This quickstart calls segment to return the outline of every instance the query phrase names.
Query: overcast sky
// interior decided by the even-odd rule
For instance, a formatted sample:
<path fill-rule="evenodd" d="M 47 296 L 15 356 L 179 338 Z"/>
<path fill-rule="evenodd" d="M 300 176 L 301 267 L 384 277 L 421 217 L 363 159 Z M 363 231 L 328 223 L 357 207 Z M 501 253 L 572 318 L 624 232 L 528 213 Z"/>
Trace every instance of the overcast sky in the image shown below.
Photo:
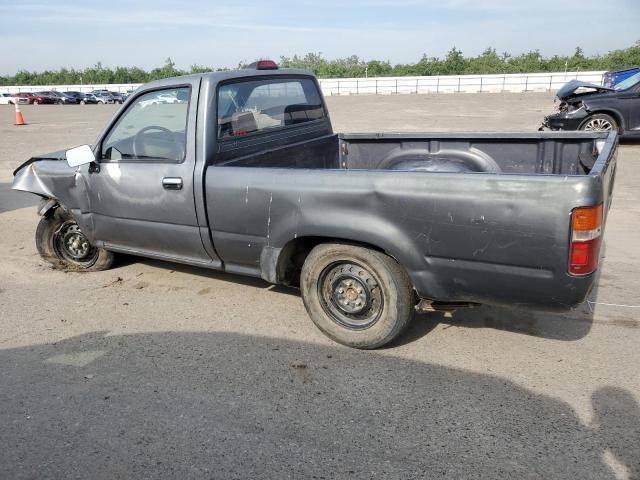
<path fill-rule="evenodd" d="M 21 69 L 36 70 L 64 67 L 85 68 L 99 61 L 108 66 L 122 65 L 149 68 L 161 65 L 170 56 L 181 69 L 195 63 L 215 67 L 232 67 L 243 61 L 318 52 L 329 58 L 344 57 L 355 54 L 366 59 L 389 60 L 393 63 L 415 62 L 425 53 L 430 56 L 443 56 L 454 44 L 466 55 L 476 55 L 488 46 L 515 54 L 538 48 L 544 55 L 570 54 L 578 44 L 588 54 L 605 53 L 610 50 L 629 46 L 640 39 L 640 0 L 532 0 L 528 1 L 486 0 L 282 0 L 277 1 L 239 0 L 220 2 L 201 0 L 108 0 L 57 0 L 53 2 L 22 0 L 0 0 L 2 19 L 0 30 L 0 74 L 12 74 Z"/>

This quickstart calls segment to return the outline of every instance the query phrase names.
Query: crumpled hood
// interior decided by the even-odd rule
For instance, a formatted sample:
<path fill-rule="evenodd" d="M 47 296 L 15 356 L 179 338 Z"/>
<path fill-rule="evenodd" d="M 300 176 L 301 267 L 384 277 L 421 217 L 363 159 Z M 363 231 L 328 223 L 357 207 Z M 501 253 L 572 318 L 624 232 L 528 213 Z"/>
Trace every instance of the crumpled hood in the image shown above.
<path fill-rule="evenodd" d="M 42 197 L 55 199 L 69 209 L 79 209 L 86 212 L 88 205 L 87 184 L 81 172 L 82 167 L 70 167 L 66 161 L 65 151 L 61 151 L 33 157 L 16 169 L 14 173 L 14 178 L 11 189 L 33 193 Z"/>
<path fill-rule="evenodd" d="M 43 160 L 66 161 L 66 150 L 62 150 L 50 153 L 37 155 L 32 157 L 17 168 L 13 172 L 14 178 L 20 170 L 36 161 Z"/>
<path fill-rule="evenodd" d="M 612 88 L 606 87 L 599 85 L 587 82 L 576 80 L 571 80 L 560 88 L 557 92 L 557 96 L 560 100 L 564 100 L 572 95 L 580 88 L 592 89 L 596 91 L 593 92 L 586 92 L 583 94 L 602 93 L 616 91 Z"/>

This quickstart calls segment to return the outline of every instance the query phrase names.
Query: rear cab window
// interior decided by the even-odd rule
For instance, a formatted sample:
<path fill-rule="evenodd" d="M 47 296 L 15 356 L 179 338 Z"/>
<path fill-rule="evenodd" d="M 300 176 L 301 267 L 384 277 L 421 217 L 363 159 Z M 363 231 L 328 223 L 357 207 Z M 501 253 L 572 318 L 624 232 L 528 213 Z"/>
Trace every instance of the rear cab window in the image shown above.
<path fill-rule="evenodd" d="M 218 107 L 217 112 L 218 138 L 222 141 L 285 129 L 293 126 L 324 119 L 326 114 L 318 89 L 314 81 L 308 78 L 282 78 L 266 79 L 262 78 L 237 81 L 220 85 L 218 89 Z"/>

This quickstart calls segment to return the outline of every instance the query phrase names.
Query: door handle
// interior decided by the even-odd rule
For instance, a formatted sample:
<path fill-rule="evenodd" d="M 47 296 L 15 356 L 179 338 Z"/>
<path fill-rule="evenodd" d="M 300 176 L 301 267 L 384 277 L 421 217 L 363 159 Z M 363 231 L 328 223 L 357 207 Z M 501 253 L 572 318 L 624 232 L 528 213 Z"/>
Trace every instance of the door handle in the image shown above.
<path fill-rule="evenodd" d="M 162 181 L 163 188 L 170 190 L 178 190 L 182 189 L 183 185 L 183 183 L 182 178 L 178 177 L 165 177 Z"/>

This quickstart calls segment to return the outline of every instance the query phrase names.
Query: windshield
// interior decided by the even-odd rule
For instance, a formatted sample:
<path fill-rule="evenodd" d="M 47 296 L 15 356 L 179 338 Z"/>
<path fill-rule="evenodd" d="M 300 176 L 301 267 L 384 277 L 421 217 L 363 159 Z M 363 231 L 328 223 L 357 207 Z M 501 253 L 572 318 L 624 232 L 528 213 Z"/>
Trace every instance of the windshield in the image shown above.
<path fill-rule="evenodd" d="M 615 86 L 614 89 L 617 91 L 621 90 L 625 90 L 632 87 L 636 84 L 640 82 L 640 71 L 632 76 L 626 79 Z"/>

